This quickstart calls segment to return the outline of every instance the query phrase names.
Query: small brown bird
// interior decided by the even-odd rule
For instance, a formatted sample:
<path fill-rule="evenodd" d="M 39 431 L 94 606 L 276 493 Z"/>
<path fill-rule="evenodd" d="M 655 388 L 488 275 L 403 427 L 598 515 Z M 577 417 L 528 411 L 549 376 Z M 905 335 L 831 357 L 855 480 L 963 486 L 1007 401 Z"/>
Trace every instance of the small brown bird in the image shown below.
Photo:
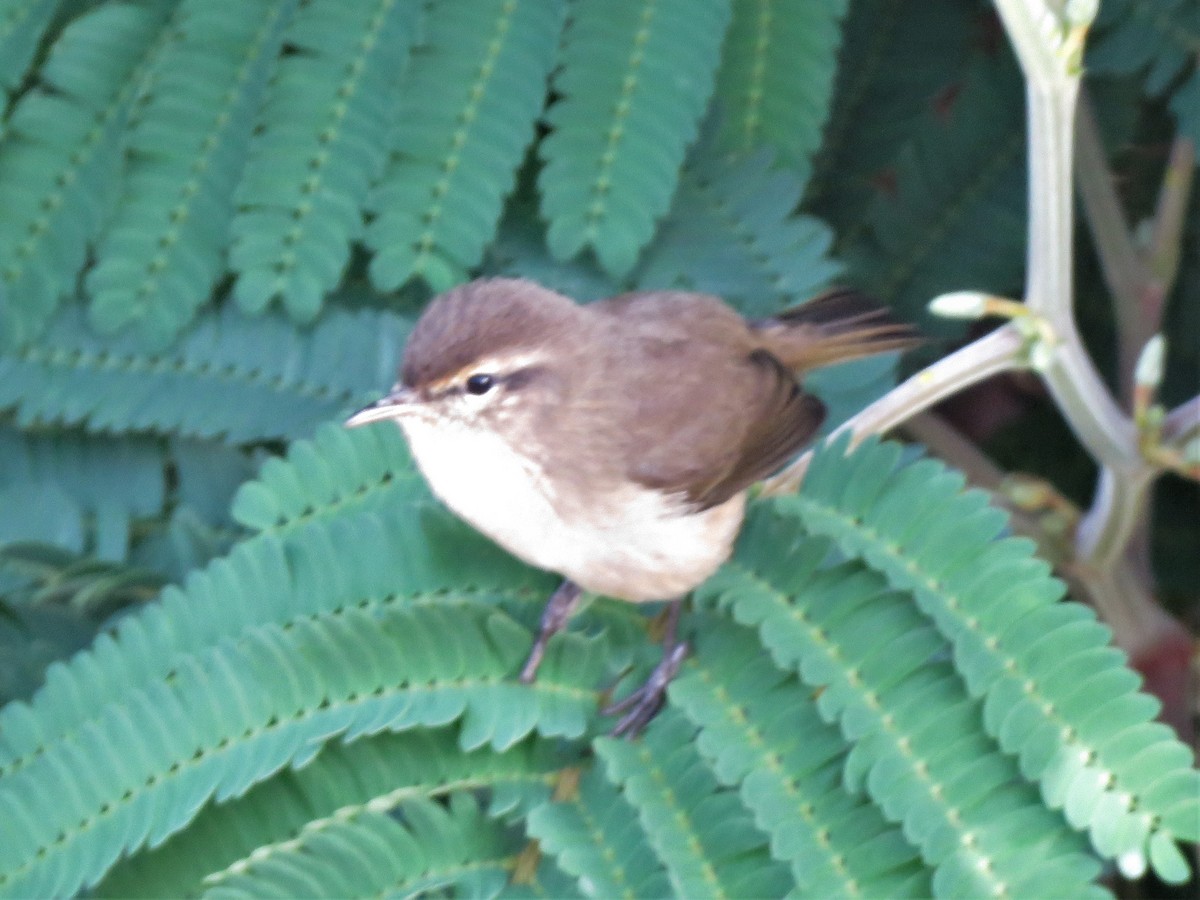
<path fill-rule="evenodd" d="M 633 602 L 673 600 L 663 661 L 644 687 L 605 712 L 624 715 L 613 733 L 636 733 L 654 714 L 687 649 L 675 634 L 680 598 L 711 575 L 729 555 L 741 523 L 748 487 L 780 467 L 814 437 L 826 413 L 819 399 L 800 390 L 796 376 L 823 365 L 913 346 L 913 333 L 854 292 L 836 290 L 771 318 L 749 322 L 714 296 L 670 291 L 632 293 L 584 305 L 527 280 L 497 278 L 468 282 L 432 300 L 408 339 L 399 381 L 384 398 L 346 420 L 349 427 L 390 419 L 402 427 L 417 463 L 434 493 L 462 518 L 528 564 L 561 574 L 567 579 L 551 598 L 521 680 L 532 681 L 550 637 L 564 626 L 583 590 Z"/>

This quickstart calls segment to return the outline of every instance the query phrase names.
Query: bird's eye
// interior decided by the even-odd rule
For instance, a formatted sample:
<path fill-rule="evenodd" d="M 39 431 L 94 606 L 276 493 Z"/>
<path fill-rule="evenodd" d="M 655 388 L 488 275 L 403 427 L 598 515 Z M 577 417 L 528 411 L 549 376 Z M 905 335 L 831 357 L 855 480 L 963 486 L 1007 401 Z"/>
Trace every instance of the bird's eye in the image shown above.
<path fill-rule="evenodd" d="M 488 392 L 495 385 L 495 379 L 493 375 L 480 373 L 470 376 L 466 382 L 466 389 L 470 394 L 477 395 L 481 395 Z"/>

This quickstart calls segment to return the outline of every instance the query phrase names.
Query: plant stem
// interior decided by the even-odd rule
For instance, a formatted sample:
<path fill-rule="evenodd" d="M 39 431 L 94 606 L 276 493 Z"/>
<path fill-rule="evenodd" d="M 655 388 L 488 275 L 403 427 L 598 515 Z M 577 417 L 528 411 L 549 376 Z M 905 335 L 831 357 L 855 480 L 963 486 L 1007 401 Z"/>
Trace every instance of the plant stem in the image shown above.
<path fill-rule="evenodd" d="M 849 432 L 852 446 L 871 434 L 885 433 L 946 398 L 989 377 L 1023 365 L 1026 340 L 1013 325 L 1009 324 L 994 331 L 917 373 L 843 424 L 831 434 L 831 438 Z M 808 451 L 779 473 L 763 483 L 763 495 L 771 495 L 792 492 L 798 488 L 812 456 L 812 451 Z"/>

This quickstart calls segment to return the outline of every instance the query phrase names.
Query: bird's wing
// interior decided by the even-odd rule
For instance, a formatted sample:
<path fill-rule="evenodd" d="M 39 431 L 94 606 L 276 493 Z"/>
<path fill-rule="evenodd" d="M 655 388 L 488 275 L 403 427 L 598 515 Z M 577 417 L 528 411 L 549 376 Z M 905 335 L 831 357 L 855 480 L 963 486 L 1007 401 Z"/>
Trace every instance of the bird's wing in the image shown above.
<path fill-rule="evenodd" d="M 767 351 L 759 349 L 745 355 L 727 380 L 716 381 L 710 400 L 701 406 L 671 401 L 669 392 L 653 392 L 642 400 L 642 412 L 671 438 L 668 442 L 631 447 L 629 477 L 643 485 L 682 497 L 700 510 L 718 505 L 776 470 L 814 437 L 826 413 L 820 399 L 799 389 L 792 373 Z"/>

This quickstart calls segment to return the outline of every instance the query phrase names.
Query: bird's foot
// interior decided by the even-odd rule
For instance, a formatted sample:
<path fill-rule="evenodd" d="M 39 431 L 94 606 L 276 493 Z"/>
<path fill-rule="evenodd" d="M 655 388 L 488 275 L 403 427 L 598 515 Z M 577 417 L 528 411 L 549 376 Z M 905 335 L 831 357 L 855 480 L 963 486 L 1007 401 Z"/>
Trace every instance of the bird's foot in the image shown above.
<path fill-rule="evenodd" d="M 689 645 L 684 641 L 675 641 L 664 648 L 663 657 L 644 684 L 622 700 L 604 707 L 600 713 L 605 716 L 622 716 L 609 734 L 614 737 L 626 736 L 631 739 L 637 737 L 662 708 L 665 702 L 667 688 L 679 670 L 689 650 Z"/>
<path fill-rule="evenodd" d="M 543 658 L 550 638 L 564 627 L 577 607 L 582 593 L 581 589 L 570 580 L 564 580 L 548 600 L 542 615 L 539 632 L 519 677 L 520 682 L 526 684 L 532 683 Z"/>
<path fill-rule="evenodd" d="M 675 600 L 667 607 L 663 637 L 663 656 L 645 683 L 625 698 L 602 709 L 601 714 L 605 716 L 621 715 L 620 719 L 610 734 L 614 737 L 626 736 L 631 739 L 636 737 L 662 708 L 665 702 L 667 688 L 679 670 L 689 650 L 689 645 L 678 638 L 678 626 L 683 604 L 683 600 Z"/>

